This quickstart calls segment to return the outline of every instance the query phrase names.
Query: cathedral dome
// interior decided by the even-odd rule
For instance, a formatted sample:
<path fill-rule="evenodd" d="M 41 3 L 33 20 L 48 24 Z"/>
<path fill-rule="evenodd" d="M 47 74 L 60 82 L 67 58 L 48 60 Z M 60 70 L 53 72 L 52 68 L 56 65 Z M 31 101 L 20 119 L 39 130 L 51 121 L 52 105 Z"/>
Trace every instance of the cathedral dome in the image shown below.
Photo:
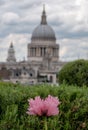
<path fill-rule="evenodd" d="M 32 39 L 39 39 L 50 40 L 48 39 L 53 40 L 57 39 L 55 38 L 55 34 L 53 30 L 49 25 L 45 24 L 46 25 L 41 24 L 35 28 L 32 35 Z"/>
<path fill-rule="evenodd" d="M 41 24 L 37 26 L 34 30 L 32 34 L 32 38 L 30 39 L 35 40 L 56 40 L 55 33 L 51 27 L 47 24 L 46 17 L 45 9 L 43 9 L 42 17 L 41 20 Z"/>

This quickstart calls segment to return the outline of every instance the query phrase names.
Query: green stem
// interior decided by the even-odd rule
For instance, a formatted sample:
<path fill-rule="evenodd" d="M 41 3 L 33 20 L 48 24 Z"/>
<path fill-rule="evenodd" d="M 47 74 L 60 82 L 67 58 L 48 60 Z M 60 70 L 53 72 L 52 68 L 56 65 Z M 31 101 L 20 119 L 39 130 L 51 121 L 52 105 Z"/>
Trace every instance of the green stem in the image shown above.
<path fill-rule="evenodd" d="M 44 124 L 45 130 L 48 130 L 47 123 L 47 118 L 44 119 Z"/>

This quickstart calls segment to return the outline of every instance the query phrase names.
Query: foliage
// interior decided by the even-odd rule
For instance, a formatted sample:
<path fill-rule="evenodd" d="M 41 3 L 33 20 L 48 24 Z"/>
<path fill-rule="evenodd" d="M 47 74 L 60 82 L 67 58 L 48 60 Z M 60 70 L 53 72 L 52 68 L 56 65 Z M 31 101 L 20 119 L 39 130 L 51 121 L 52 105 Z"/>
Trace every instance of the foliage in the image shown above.
<path fill-rule="evenodd" d="M 65 65 L 61 70 L 58 75 L 59 82 L 60 84 L 64 82 L 70 85 L 74 84 L 73 85 L 81 86 L 85 85 L 88 86 L 88 61 L 84 60 L 78 60 L 76 61 L 70 62 Z"/>
<path fill-rule="evenodd" d="M 47 85 L 23 86 L 19 84 L 4 83 L 0 83 L 0 130 L 43 130 L 43 127 L 44 123 L 41 118 L 43 117 L 31 116 L 27 115 L 26 113 L 28 106 L 28 99 L 33 98 L 36 96 L 41 96 L 39 97 L 44 98 L 48 96 L 49 94 L 53 96 L 58 96 L 61 102 L 60 107 L 59 105 L 60 114 L 57 116 L 49 118 L 47 118 L 49 130 L 87 130 L 88 128 L 88 88 L 84 86 L 85 87 L 78 88 L 80 87 L 69 86 L 68 88 L 68 86 L 64 84 L 60 86 L 52 86 L 45 84 Z"/>

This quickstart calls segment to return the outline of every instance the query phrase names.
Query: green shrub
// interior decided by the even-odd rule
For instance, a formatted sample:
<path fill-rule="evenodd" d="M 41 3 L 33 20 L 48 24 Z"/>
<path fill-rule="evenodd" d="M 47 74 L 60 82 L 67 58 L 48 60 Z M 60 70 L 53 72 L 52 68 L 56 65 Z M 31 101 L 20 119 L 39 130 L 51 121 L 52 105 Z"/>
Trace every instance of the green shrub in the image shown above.
<path fill-rule="evenodd" d="M 64 82 L 70 85 L 74 84 L 73 85 L 81 86 L 85 85 L 88 86 L 88 61 L 84 60 L 78 60 L 76 61 L 70 62 L 65 65 L 61 70 L 58 75 L 58 79 L 60 84 Z"/>
<path fill-rule="evenodd" d="M 0 113 L 0 130 L 44 130 L 43 128 L 44 122 L 40 119 L 43 117 L 38 118 L 37 116 L 30 116 L 26 114 L 26 113 L 28 106 L 28 101 L 26 101 L 30 98 L 34 98 L 36 96 L 40 95 L 42 99 L 43 98 L 44 98 L 49 95 L 49 94 L 53 96 L 57 96 L 61 102 L 59 109 L 60 110 L 60 114 L 57 116 L 48 118 L 47 120 L 48 122 L 48 130 L 87 130 L 88 128 L 88 88 L 86 87 L 80 87 L 82 88 L 71 86 L 68 87 L 68 86 L 64 84 L 60 86 L 41 85 L 36 85 L 32 87 L 28 86 L 25 86 L 17 85 L 9 83 L 10 84 L 4 83 L 0 83 Z"/>

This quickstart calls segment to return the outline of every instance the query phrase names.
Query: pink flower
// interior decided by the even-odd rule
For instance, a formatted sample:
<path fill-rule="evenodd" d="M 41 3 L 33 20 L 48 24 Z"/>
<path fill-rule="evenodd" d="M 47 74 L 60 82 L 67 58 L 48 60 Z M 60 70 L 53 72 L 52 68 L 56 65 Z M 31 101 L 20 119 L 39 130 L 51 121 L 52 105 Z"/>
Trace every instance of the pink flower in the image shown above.
<path fill-rule="evenodd" d="M 60 103 L 58 98 L 56 97 L 55 97 L 48 95 L 49 96 L 45 99 L 44 104 L 46 111 L 47 109 L 47 114 L 46 112 L 47 116 L 55 115 L 58 115 L 59 113 L 58 106 Z"/>
<path fill-rule="evenodd" d="M 29 104 L 29 107 L 27 112 L 29 115 L 33 115 L 44 116 L 42 115 L 47 116 L 58 115 L 59 113 L 58 106 L 60 103 L 58 98 L 56 97 L 54 97 L 50 95 L 49 94 L 47 98 L 45 98 L 45 100 L 40 98 L 39 96 L 35 97 L 34 101 L 33 99 L 28 100 Z"/>

